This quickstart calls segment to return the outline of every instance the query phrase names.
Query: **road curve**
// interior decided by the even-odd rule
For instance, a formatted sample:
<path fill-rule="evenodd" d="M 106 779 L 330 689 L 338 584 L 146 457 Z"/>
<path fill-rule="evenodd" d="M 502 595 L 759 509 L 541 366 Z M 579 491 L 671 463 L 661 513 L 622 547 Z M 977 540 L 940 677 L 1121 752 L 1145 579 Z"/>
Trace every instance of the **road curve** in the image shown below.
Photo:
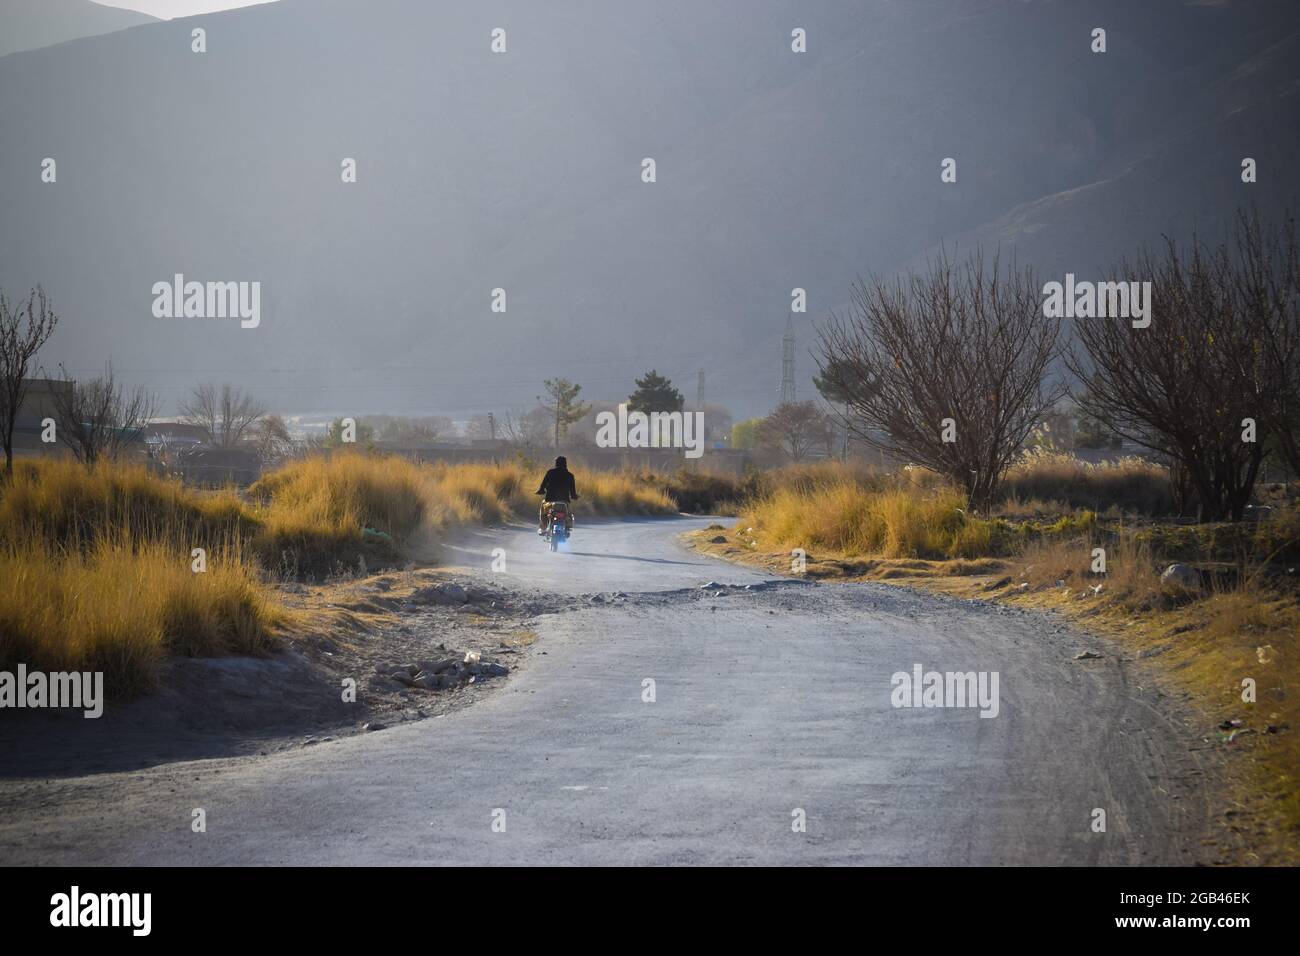
<path fill-rule="evenodd" d="M 703 524 L 694 518 L 580 522 L 568 553 L 551 555 L 529 529 L 476 531 L 448 551 L 449 560 L 490 578 L 494 550 L 507 561 L 496 580 L 567 594 L 570 610 L 540 617 L 541 654 L 474 705 L 449 715 L 270 756 L 202 761 L 76 779 L 0 781 L 0 862 L 19 864 L 1182 864 L 1198 862 L 1209 819 L 1206 777 L 1185 729 L 1152 691 L 1135 686 L 1112 650 L 1048 617 L 877 585 L 816 585 L 791 581 L 746 590 L 764 577 L 684 550 L 675 536 Z M 891 707 L 891 675 L 920 663 L 926 670 L 998 672 L 1000 709 L 993 719 L 968 708 Z M 191 832 L 192 810 L 206 811 L 207 833 Z M 1076 662 L 1073 655 L 1090 647 L 1104 657 Z M 1105 811 L 1106 832 L 1093 831 L 1098 808 Z M 701 590 L 709 580 L 736 587 Z M 625 593 L 612 601 L 582 595 Z"/>

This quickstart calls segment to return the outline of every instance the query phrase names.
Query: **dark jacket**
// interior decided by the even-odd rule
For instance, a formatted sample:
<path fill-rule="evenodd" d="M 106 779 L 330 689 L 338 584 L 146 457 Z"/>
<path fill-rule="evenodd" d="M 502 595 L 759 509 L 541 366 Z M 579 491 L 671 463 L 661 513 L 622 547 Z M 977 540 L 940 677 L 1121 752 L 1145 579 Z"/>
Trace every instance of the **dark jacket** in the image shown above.
<path fill-rule="evenodd" d="M 577 497 L 575 481 L 573 474 L 565 468 L 553 467 L 545 474 L 537 493 L 543 496 L 543 501 L 558 501 L 569 502 Z"/>

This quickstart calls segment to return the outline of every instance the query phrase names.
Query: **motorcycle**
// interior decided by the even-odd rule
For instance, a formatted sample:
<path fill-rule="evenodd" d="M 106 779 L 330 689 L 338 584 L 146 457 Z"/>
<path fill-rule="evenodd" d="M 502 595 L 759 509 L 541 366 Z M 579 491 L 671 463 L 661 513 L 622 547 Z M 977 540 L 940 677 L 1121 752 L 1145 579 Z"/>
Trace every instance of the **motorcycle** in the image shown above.
<path fill-rule="evenodd" d="M 570 533 L 567 524 L 570 519 L 568 503 L 562 502 L 553 502 L 548 505 L 546 537 L 550 552 L 556 552 L 560 545 L 567 541 Z"/>

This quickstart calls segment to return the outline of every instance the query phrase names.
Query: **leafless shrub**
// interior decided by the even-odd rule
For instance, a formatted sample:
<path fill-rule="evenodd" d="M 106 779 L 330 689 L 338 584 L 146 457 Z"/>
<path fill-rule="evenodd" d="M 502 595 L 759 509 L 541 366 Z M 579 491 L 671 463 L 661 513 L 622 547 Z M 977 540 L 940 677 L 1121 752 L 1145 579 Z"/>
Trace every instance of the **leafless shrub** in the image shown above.
<path fill-rule="evenodd" d="M 289 432 L 288 426 L 283 417 L 279 415 L 265 415 L 252 426 L 252 436 L 258 450 L 259 456 L 263 463 L 269 463 L 281 460 L 293 450 L 293 439 Z"/>
<path fill-rule="evenodd" d="M 832 423 L 829 417 L 814 401 L 782 403 L 759 424 L 757 437 L 759 446 L 779 451 L 795 462 L 803 461 L 816 449 L 826 450 L 828 454 L 832 453 L 834 441 Z"/>
<path fill-rule="evenodd" d="M 26 397 L 30 364 L 35 355 L 48 339 L 58 322 L 58 317 L 49 306 L 44 290 L 39 287 L 32 290 L 26 303 L 11 304 L 0 289 L 0 444 L 5 452 L 5 476 L 12 475 L 13 442 L 18 412 Z"/>
<path fill-rule="evenodd" d="M 82 382 L 74 382 L 61 366 L 61 377 L 68 387 L 54 392 L 53 399 L 57 412 L 57 433 L 59 440 L 68 446 L 78 461 L 91 466 L 101 458 L 116 459 L 139 439 L 156 410 L 156 400 L 152 394 L 139 387 L 129 390 L 116 380 L 110 363 L 100 377 Z"/>
<path fill-rule="evenodd" d="M 854 285 L 848 317 L 833 315 L 820 332 L 819 372 L 833 383 L 837 397 L 846 404 L 845 424 L 857 439 L 897 459 L 918 463 L 946 476 L 964 489 L 973 506 L 987 507 L 1002 475 L 1036 424 L 1061 395 L 1064 387 L 1045 385 L 1047 369 L 1057 355 L 1061 319 L 1043 317 L 1038 282 L 1030 270 L 1002 269 L 996 256 L 988 269 L 978 252 L 955 267 L 944 254 L 925 271 L 890 280 L 878 277 Z"/>
<path fill-rule="evenodd" d="M 1110 430 L 1167 458 L 1181 497 L 1194 497 L 1200 521 L 1241 520 L 1271 439 L 1289 455 L 1296 452 L 1297 362 L 1300 357 L 1294 224 L 1280 231 L 1264 231 L 1256 218 L 1242 215 L 1229 241 L 1212 248 L 1195 236 L 1184 246 L 1168 238 L 1162 249 L 1142 251 L 1117 263 L 1115 276 L 1152 281 L 1151 327 L 1135 330 L 1126 318 L 1087 319 L 1075 324 L 1079 346 L 1071 351 L 1066 363 L 1082 386 L 1075 397 L 1081 407 Z M 1256 433 L 1251 441 L 1249 423 L 1254 421 Z"/>
<path fill-rule="evenodd" d="M 211 445 L 225 448 L 239 444 L 245 437 L 251 426 L 267 412 L 266 406 L 240 388 L 225 384 L 219 387 L 211 383 L 196 385 L 189 398 L 180 403 L 180 413 L 187 421 L 204 429 Z"/>
<path fill-rule="evenodd" d="M 1287 214 L 1280 223 L 1263 224 L 1257 212 L 1240 212 L 1228 248 L 1219 254 L 1220 268 L 1248 323 L 1251 350 L 1230 354 L 1237 376 L 1256 405 L 1258 422 L 1296 477 L 1300 477 L 1300 257 L 1294 216 Z"/>

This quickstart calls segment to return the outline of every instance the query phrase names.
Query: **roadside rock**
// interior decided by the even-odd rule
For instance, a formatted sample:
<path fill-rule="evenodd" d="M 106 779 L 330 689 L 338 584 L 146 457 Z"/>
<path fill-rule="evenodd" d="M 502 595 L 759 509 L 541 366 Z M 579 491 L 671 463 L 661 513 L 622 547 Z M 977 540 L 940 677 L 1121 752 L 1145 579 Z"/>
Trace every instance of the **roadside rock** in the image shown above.
<path fill-rule="evenodd" d="M 449 582 L 419 589 L 412 594 L 410 599 L 413 603 L 441 605 L 456 605 L 468 603 L 469 595 L 465 588 L 452 582 Z"/>
<path fill-rule="evenodd" d="M 459 657 L 452 657 L 436 660 L 425 660 L 409 665 L 380 665 L 377 669 L 378 673 L 408 687 L 429 691 L 457 688 L 465 684 L 509 674 L 510 668 L 496 661 L 483 661 L 479 651 L 469 650 Z"/>

